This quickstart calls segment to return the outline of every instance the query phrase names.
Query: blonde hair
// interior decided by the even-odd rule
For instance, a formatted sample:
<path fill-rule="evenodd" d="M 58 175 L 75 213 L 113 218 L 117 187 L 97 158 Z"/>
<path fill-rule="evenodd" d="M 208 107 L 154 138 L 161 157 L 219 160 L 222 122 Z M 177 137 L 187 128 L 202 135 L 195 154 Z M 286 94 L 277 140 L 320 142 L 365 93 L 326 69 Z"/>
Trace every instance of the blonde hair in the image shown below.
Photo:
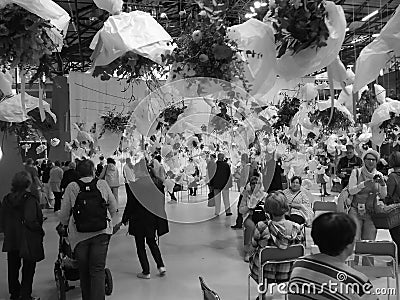
<path fill-rule="evenodd" d="M 282 216 L 289 211 L 289 207 L 288 202 L 286 197 L 282 191 L 275 191 L 273 192 L 272 192 L 267 196 L 265 200 L 264 209 L 266 213 L 270 214 L 271 217 L 278 217 Z"/>

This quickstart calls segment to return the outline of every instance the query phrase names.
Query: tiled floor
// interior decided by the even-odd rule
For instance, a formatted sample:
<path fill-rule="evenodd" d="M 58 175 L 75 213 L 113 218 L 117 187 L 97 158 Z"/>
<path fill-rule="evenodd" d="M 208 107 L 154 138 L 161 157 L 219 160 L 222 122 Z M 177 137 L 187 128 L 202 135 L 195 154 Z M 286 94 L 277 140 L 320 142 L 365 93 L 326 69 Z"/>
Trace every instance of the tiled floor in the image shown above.
<path fill-rule="evenodd" d="M 148 253 L 152 266 L 152 280 L 144 280 L 136 278 L 136 273 L 141 271 L 137 258 L 133 238 L 126 235 L 126 228 L 122 228 L 112 239 L 109 250 L 107 265 L 112 271 L 114 283 L 114 292 L 108 299 L 122 300 L 141 299 L 155 300 L 202 299 L 198 277 L 202 276 L 211 288 L 218 292 L 222 300 L 242 300 L 247 299 L 247 283 L 248 265 L 242 261 L 242 254 L 243 232 L 231 230 L 230 225 L 234 223 L 236 212 L 236 203 L 233 204 L 234 217 L 227 217 L 223 214 L 213 219 L 214 209 L 208 208 L 205 200 L 207 191 L 203 189 L 202 195 L 189 199 L 189 204 L 187 195 L 182 196 L 183 201 L 176 204 L 166 204 L 168 214 L 170 221 L 170 233 L 160 239 L 160 246 L 168 271 L 166 277 L 161 278 L 156 275 L 156 268 L 149 252 Z M 46 236 L 45 241 L 46 259 L 38 264 L 34 287 L 34 295 L 40 296 L 42 300 L 57 299 L 53 273 L 54 263 L 57 253 L 58 237 L 55 231 L 57 221 L 52 212 L 47 212 L 48 219 L 45 223 Z M 6 274 L 6 254 L 0 253 L 0 300 L 8 299 L 8 294 Z M 80 290 L 77 288 L 67 293 L 67 299 L 80 299 Z M 385 231 L 379 231 L 378 239 L 388 239 L 390 235 Z M 383 287 L 387 284 L 385 278 L 374 282 L 375 285 Z M 237 192 L 231 192 L 231 202 L 237 201 L 238 196 Z M 252 284 L 252 299 L 256 298 L 256 286 Z M 273 299 L 283 299 L 283 295 L 275 295 Z M 308 230 L 308 246 L 311 245 L 310 235 Z M 125 191 L 121 188 L 120 195 L 125 195 Z M 393 279 L 390 286 L 394 286 Z M 380 299 L 387 299 L 386 295 Z M 77 287 L 79 282 L 74 282 Z M 124 199 L 121 202 L 123 207 Z"/>

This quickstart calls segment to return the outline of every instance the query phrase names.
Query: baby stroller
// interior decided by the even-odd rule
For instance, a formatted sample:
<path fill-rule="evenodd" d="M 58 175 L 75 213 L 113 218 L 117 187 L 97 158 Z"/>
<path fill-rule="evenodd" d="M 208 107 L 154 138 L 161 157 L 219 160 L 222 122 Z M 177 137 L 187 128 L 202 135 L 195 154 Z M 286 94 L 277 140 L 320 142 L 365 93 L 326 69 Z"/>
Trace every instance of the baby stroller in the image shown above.
<path fill-rule="evenodd" d="M 56 262 L 54 268 L 54 273 L 57 289 L 58 300 L 66 300 L 66 292 L 70 290 L 76 287 L 69 285 L 69 281 L 75 281 L 79 280 L 79 273 L 78 264 L 76 260 L 74 259 L 73 254 L 68 238 L 67 227 L 64 227 L 61 223 L 56 228 L 59 235 L 59 250 Z M 105 267 L 105 294 L 108 296 L 112 294 L 113 288 L 113 282 L 111 273 L 109 269 Z"/>

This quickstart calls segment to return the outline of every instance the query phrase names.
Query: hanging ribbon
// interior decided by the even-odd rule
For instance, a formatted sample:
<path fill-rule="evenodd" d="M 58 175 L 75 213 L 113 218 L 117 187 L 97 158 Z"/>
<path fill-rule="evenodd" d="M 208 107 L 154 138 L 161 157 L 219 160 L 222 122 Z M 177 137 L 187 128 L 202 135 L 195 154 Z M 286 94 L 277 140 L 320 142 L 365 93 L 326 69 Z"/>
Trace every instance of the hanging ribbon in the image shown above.
<path fill-rule="evenodd" d="M 331 111 L 329 121 L 327 125 L 328 126 L 329 126 L 333 119 L 334 111 L 334 97 L 335 97 L 334 93 L 334 89 L 333 76 L 331 66 L 327 66 L 327 70 L 329 83 L 331 99 Z"/>
<path fill-rule="evenodd" d="M 43 101 L 43 91 L 44 93 L 42 86 L 42 81 L 43 80 L 39 79 L 39 110 L 40 114 L 41 122 L 44 122 L 46 117 L 45 115 Z"/>
<path fill-rule="evenodd" d="M 23 118 L 26 118 L 27 113 L 26 110 L 25 88 L 26 82 L 25 73 L 27 72 L 22 68 L 19 70 L 21 82 L 21 105 L 23 114 Z"/>

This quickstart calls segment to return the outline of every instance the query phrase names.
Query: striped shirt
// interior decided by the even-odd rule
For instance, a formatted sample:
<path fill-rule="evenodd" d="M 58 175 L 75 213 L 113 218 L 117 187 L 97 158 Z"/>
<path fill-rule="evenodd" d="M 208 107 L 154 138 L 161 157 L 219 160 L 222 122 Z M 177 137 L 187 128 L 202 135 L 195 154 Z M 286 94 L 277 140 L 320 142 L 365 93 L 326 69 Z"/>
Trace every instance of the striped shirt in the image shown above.
<path fill-rule="evenodd" d="M 291 274 L 288 289 L 288 300 L 303 300 L 307 299 L 322 300 L 353 300 L 378 299 L 368 294 L 372 292 L 373 286 L 367 277 L 358 271 L 348 266 L 334 257 L 320 253 L 298 259 L 295 263 Z"/>

